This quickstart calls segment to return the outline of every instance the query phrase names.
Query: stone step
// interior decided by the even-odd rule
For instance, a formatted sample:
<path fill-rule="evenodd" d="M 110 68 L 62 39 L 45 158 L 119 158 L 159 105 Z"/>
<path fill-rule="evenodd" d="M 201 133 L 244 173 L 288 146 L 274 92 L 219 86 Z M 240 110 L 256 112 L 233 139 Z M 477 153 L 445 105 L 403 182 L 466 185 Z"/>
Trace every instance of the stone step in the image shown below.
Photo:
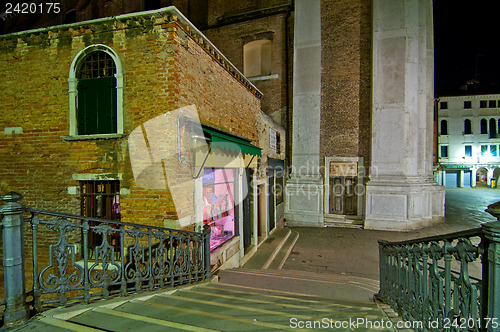
<path fill-rule="evenodd" d="M 342 275 L 289 270 L 263 270 L 241 269 L 224 270 L 219 273 L 219 283 L 240 286 L 278 291 L 288 291 L 293 290 L 293 294 L 316 296 L 338 300 L 373 301 L 374 294 L 378 293 L 379 287 L 378 281 L 349 275 Z"/>
<path fill-rule="evenodd" d="M 280 248 L 275 257 L 271 262 L 268 267 L 268 269 L 281 269 L 283 266 L 286 260 L 289 256 L 293 249 L 293 248 L 299 237 L 299 233 L 295 231 L 292 230 L 290 234 L 286 240 L 281 248 Z"/>
<path fill-rule="evenodd" d="M 267 269 L 274 259 L 287 240 L 291 233 L 291 230 L 288 228 L 278 228 L 273 231 L 265 241 L 260 246 L 256 253 L 244 264 L 243 268 L 256 269 Z"/>

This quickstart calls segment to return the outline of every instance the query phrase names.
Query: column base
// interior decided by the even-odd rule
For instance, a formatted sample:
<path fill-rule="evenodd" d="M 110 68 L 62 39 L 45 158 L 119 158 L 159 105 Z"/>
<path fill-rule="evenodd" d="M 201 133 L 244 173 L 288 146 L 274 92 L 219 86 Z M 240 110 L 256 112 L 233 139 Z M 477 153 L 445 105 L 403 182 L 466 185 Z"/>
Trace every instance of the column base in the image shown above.
<path fill-rule="evenodd" d="M 287 197 L 286 204 L 286 210 L 285 214 L 287 226 L 324 227 L 323 200 L 323 194 L 324 186 L 322 176 L 308 176 L 294 177 L 293 174 L 286 184 L 286 193 Z"/>
<path fill-rule="evenodd" d="M 385 178 L 378 178 L 368 182 L 366 188 L 366 208 L 365 229 L 405 231 L 413 230 L 430 226 L 444 221 L 444 212 L 445 188 L 440 186 L 429 178 L 403 178 L 387 177 Z"/>

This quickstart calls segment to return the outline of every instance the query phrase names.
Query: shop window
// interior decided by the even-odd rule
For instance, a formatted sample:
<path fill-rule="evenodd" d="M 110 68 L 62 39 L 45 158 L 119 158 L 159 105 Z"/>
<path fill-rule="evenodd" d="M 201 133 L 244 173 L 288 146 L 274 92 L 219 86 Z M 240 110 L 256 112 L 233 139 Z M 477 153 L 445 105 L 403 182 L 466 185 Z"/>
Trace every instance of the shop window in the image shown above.
<path fill-rule="evenodd" d="M 472 157 L 472 146 L 470 145 L 466 145 L 465 148 L 465 157 Z"/>
<path fill-rule="evenodd" d="M 234 184 L 235 178 L 233 169 L 205 169 L 203 177 L 203 216 L 204 224 L 211 226 L 210 251 L 214 250 L 221 246 L 237 234 L 235 219 L 234 194 Z"/>
<path fill-rule="evenodd" d="M 271 40 L 256 40 L 248 43 L 244 45 L 243 54 L 244 52 L 244 75 L 247 77 L 251 77 L 266 76 L 271 75 L 272 71 L 272 56 L 271 48 L 272 44 Z"/>
<path fill-rule="evenodd" d="M 481 100 L 480 103 L 480 108 L 487 108 L 487 101 L 485 100 Z"/>
<path fill-rule="evenodd" d="M 489 100 L 488 103 L 488 107 L 491 108 L 496 108 L 497 106 L 496 100 Z"/>
<path fill-rule="evenodd" d="M 448 109 L 448 103 L 446 102 L 440 102 L 440 109 Z"/>
<path fill-rule="evenodd" d="M 472 134 L 471 125 L 471 120 L 467 119 L 465 120 L 464 121 L 464 134 Z"/>
<path fill-rule="evenodd" d="M 487 134 L 488 132 L 488 128 L 487 130 L 488 125 L 487 120 L 483 118 L 484 119 L 481 119 L 480 123 L 480 127 L 481 131 L 480 129 L 481 134 Z"/>
<path fill-rule="evenodd" d="M 470 101 L 464 101 L 464 109 L 471 109 L 472 107 L 472 102 Z"/>
<path fill-rule="evenodd" d="M 443 135 L 448 135 L 448 131 L 447 120 L 441 120 L 440 127 L 441 127 L 440 134 Z"/>
<path fill-rule="evenodd" d="M 120 62 L 116 54 L 108 47 L 104 45 L 91 45 L 79 53 L 75 58 L 71 66 L 69 82 L 70 102 L 70 136 L 110 134 L 123 134 L 122 98 L 123 81 Z"/>
<path fill-rule="evenodd" d="M 108 181 L 80 181 L 80 193 L 81 215 L 87 217 L 119 221 L 121 219 L 120 214 L 120 182 L 116 180 L 112 180 Z M 93 230 L 92 227 L 98 226 L 98 222 L 90 222 L 91 228 L 89 234 L 89 248 L 94 248 L 102 243 L 102 236 Z M 115 252 L 118 252 L 120 245 L 120 236 L 119 232 L 109 235 L 108 243 L 115 248 Z M 93 249 L 90 254 L 93 255 Z"/>
<path fill-rule="evenodd" d="M 447 158 L 448 156 L 448 146 L 443 146 L 445 145 L 441 146 L 440 153 L 441 151 L 441 157 L 443 158 Z"/>
<path fill-rule="evenodd" d="M 489 122 L 489 138 L 496 138 L 497 136 L 496 120 L 492 118 Z"/>

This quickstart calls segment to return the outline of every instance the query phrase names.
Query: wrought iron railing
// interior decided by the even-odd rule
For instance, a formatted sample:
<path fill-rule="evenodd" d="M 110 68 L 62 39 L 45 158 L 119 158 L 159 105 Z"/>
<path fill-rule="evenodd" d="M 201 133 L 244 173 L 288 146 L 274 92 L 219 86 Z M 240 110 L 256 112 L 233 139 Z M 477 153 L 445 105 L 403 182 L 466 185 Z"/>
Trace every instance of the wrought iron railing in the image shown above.
<path fill-rule="evenodd" d="M 408 241 L 396 242 L 379 241 L 380 277 L 380 290 L 378 297 L 392 307 L 404 321 L 412 323 L 412 328 L 417 331 L 500 331 L 500 319 L 498 302 L 500 297 L 500 265 L 498 240 L 499 222 L 493 222 L 480 228 L 457 233 Z"/>
<path fill-rule="evenodd" d="M 17 242 L 18 248 L 9 249 L 4 242 L 4 263 L 13 262 L 12 266 L 4 266 L 5 274 L 13 273 L 18 277 L 22 276 L 23 284 L 16 284 L 15 280 L 5 282 L 5 323 L 16 321 L 27 312 L 25 289 L 24 282 L 31 289 L 28 293 L 29 303 L 37 311 L 41 310 L 42 306 L 51 304 L 64 305 L 77 301 L 87 302 L 112 296 L 123 296 L 130 293 L 201 281 L 210 276 L 210 251 L 209 247 L 210 229 L 205 227 L 201 233 L 71 215 L 33 209 L 26 209 L 17 202 L 22 196 L 11 193 L 10 197 L 2 198 L 8 203 L 2 206 L 4 237 L 20 231 L 22 241 Z M 29 222 L 31 236 L 23 236 L 23 225 Z M 89 246 L 89 236 L 92 232 L 99 241 L 93 246 Z M 23 249 L 29 253 L 26 258 L 26 272 L 21 262 L 24 258 Z M 15 247 L 16 243 L 12 242 L 8 246 Z M 14 258 L 10 260 L 5 258 L 10 255 Z M 24 248 L 19 243 L 26 243 Z"/>

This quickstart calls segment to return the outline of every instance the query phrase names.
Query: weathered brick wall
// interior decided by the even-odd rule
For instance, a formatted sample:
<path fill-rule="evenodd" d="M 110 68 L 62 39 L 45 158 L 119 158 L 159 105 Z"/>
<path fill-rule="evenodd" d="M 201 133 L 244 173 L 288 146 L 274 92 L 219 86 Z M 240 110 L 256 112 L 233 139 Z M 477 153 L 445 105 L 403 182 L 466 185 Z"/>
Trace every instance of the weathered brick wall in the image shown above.
<path fill-rule="evenodd" d="M 285 30 L 287 27 L 286 21 L 290 21 L 287 14 L 280 14 L 210 29 L 204 30 L 204 32 L 208 37 L 221 52 L 243 73 L 243 48 L 246 43 L 257 39 L 264 34 L 272 36 L 272 73 L 278 77 L 265 80 L 253 81 L 254 85 L 263 93 L 262 104 L 262 110 L 267 114 L 272 117 L 275 122 L 286 127 L 286 118 L 287 104 L 286 59 L 285 53 L 290 51 L 286 38 Z"/>
<path fill-rule="evenodd" d="M 1 53 L 0 76 L 2 84 L 0 103 L 1 112 L 0 127 L 22 127 L 23 134 L 6 135 L 0 131 L 0 178 L 12 189 L 20 192 L 25 196 L 24 203 L 31 207 L 80 214 L 79 196 L 69 194 L 67 188 L 78 186 L 78 181 L 73 179 L 73 174 L 102 173 L 122 175 L 121 187 L 130 189 L 130 193 L 121 196 L 122 220 L 153 225 L 163 225 L 163 221 L 192 214 L 192 195 L 185 198 L 184 205 L 175 209 L 169 190 L 140 188 L 135 184 L 129 159 L 127 139 L 103 139 L 79 141 L 67 141 L 60 138 L 69 132 L 68 76 L 71 63 L 76 54 L 86 46 L 97 43 L 109 46 L 119 55 L 123 68 L 124 82 L 123 97 L 124 131 L 126 135 L 147 121 L 179 107 L 195 104 L 199 109 L 202 120 L 256 141 L 255 117 L 260 107 L 260 100 L 237 80 L 198 44 L 185 34 L 177 37 L 178 25 L 158 17 L 155 21 L 131 19 L 88 24 L 67 30 L 50 30 L 0 38 Z M 167 166 L 176 167 L 176 160 L 167 160 Z"/>
<path fill-rule="evenodd" d="M 358 156 L 363 157 L 365 161 L 370 161 L 371 121 L 371 0 L 326 0 L 321 2 L 322 22 L 322 73 L 321 140 L 321 160 L 324 161 L 324 157 L 333 156 L 351 157 Z"/>

